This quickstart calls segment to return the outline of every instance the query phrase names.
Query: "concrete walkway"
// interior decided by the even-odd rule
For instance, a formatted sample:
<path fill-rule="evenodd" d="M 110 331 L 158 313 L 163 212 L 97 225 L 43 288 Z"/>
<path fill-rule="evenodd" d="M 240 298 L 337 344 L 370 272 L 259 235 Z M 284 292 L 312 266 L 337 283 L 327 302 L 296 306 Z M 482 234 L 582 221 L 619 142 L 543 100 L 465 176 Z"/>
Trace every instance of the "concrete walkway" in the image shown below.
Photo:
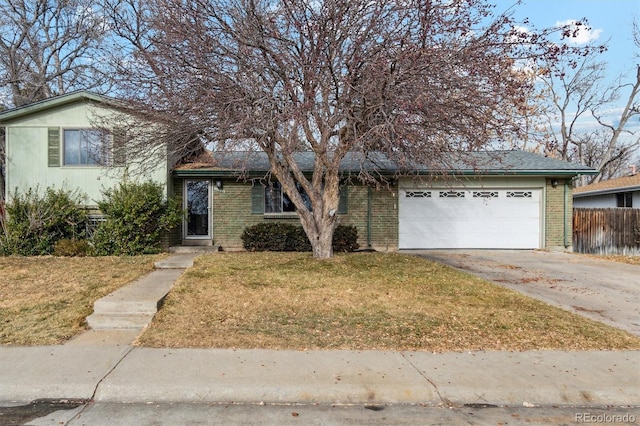
<path fill-rule="evenodd" d="M 64 345 L 37 347 L 0 347 L 0 402 L 15 404 L 44 398 L 136 403 L 161 402 L 186 403 L 401 404 L 453 407 L 469 404 L 488 404 L 518 407 L 551 406 L 640 406 L 640 351 L 600 352 L 531 351 L 523 352 L 472 352 L 435 354 L 426 352 L 245 350 L 217 349 L 155 349 L 130 346 L 140 329 L 113 329 L 88 332 Z M 177 258 L 171 257 L 168 262 L 173 264 Z"/>
<path fill-rule="evenodd" d="M 132 343 L 141 332 L 151 321 L 175 282 L 184 271 L 193 265 L 193 260 L 202 252 L 190 252 L 173 255 L 155 263 L 156 270 L 145 276 L 96 301 L 94 305 L 94 311 L 87 319 L 90 330 L 77 336 L 65 344 L 69 345 L 120 345 Z"/>

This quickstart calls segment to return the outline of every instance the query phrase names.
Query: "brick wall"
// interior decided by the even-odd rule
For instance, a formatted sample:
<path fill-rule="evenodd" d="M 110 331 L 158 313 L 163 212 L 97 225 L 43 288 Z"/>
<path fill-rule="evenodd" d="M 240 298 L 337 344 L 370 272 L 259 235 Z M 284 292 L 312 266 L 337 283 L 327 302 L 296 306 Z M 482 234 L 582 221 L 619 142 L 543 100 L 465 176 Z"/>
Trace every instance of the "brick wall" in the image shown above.
<path fill-rule="evenodd" d="M 356 185 L 348 187 L 348 210 L 346 215 L 339 215 L 340 224 L 356 226 L 358 230 L 359 244 L 361 248 L 368 248 L 368 244 L 371 243 L 371 247 L 377 250 L 396 250 L 398 245 L 397 189 L 392 190 L 370 188 L 360 185 Z M 370 201 L 371 208 L 370 221 L 369 225 L 368 205 Z"/>
<path fill-rule="evenodd" d="M 392 190 L 370 188 L 360 185 L 349 186 L 347 193 L 348 203 L 347 214 L 340 214 L 338 219 L 341 224 L 357 226 L 359 241 L 360 248 L 372 247 L 378 250 L 395 250 L 398 246 L 398 230 L 397 187 Z M 299 219 L 294 215 L 268 215 L 251 213 L 251 184 L 229 180 L 224 182 L 224 191 L 213 191 L 213 244 L 228 250 L 242 249 L 241 234 L 246 227 L 264 221 L 276 221 L 299 224 Z M 567 236 L 566 241 L 571 245 L 572 223 L 569 219 L 565 226 L 564 220 L 565 206 L 564 180 L 560 180 L 556 188 L 551 185 L 551 179 L 546 180 L 545 233 L 544 248 L 565 250 L 565 231 Z M 164 241 L 172 244 L 179 244 L 182 231 L 180 227 Z M 572 210 L 572 201 L 570 181 L 566 180 L 569 186 L 566 196 L 567 204 L 566 211 L 570 214 Z M 183 179 L 174 179 L 174 192 L 182 197 Z M 370 202 L 371 213 L 369 219 L 367 207 Z"/>
<path fill-rule="evenodd" d="M 572 209 L 572 193 L 570 180 L 566 180 L 558 179 L 558 184 L 555 189 L 551 184 L 551 179 L 547 179 L 546 184 L 545 234 L 545 248 L 553 250 L 563 250 L 567 249 L 571 251 L 571 247 L 565 248 L 565 232 L 567 244 L 571 245 L 572 227 L 571 215 Z M 565 225 L 565 195 L 566 195 L 566 210 L 568 217 Z M 566 194 L 565 194 L 565 181 L 568 186 Z"/>
<path fill-rule="evenodd" d="M 347 214 L 339 214 L 338 220 L 340 224 L 357 226 L 360 248 L 367 248 L 369 239 L 372 247 L 381 250 L 393 250 L 397 248 L 398 240 L 397 194 L 385 189 L 370 189 L 371 211 L 370 238 L 367 234 L 368 224 L 367 204 L 368 200 L 368 188 L 360 185 L 348 187 L 347 194 Z M 213 244 L 227 250 L 238 250 L 242 249 L 241 235 L 246 227 L 265 221 L 275 221 L 296 224 L 301 223 L 295 214 L 281 215 L 252 214 L 251 205 L 252 187 L 250 183 L 246 183 L 229 180 L 223 182 L 224 191 L 213 191 Z M 174 179 L 174 191 L 181 197 L 183 185 L 183 179 Z M 179 241 L 181 237 L 181 228 L 171 235 L 171 241 Z"/>
<path fill-rule="evenodd" d="M 229 249 L 233 250 L 242 249 L 242 243 L 241 236 L 245 228 L 263 221 L 264 214 L 252 214 L 251 209 L 251 202 L 252 184 L 233 181 L 223 181 L 224 187 L 224 192 L 214 191 L 213 198 L 213 226 L 214 244 L 228 250 Z M 300 222 L 297 218 L 288 220 L 296 223 Z"/>

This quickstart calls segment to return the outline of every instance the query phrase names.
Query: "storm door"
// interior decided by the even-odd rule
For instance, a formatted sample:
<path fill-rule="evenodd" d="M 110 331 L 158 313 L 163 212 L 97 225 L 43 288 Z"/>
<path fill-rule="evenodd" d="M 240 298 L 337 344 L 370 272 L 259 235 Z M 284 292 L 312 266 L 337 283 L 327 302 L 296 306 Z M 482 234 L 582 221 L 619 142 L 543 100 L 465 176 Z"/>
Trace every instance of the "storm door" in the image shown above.
<path fill-rule="evenodd" d="M 208 180 L 187 180 L 185 183 L 185 208 L 187 212 L 184 227 L 184 235 L 185 239 L 208 239 L 212 238 L 211 227 L 211 182 Z"/>

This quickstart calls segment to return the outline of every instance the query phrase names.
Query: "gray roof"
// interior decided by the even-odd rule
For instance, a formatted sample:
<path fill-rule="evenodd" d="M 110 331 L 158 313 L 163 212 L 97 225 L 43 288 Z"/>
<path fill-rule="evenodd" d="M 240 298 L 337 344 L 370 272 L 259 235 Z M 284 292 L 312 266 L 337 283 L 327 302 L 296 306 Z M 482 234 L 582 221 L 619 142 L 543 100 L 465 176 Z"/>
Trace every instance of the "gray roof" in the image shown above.
<path fill-rule="evenodd" d="M 380 152 L 370 152 L 366 154 L 355 152 L 348 153 L 342 161 L 340 168 L 343 173 L 356 173 L 362 170 L 391 174 L 402 172 L 417 172 L 422 174 L 437 173 L 451 173 L 461 175 L 520 175 L 573 176 L 581 174 L 593 174 L 597 171 L 587 166 L 559 160 L 520 150 L 500 150 L 463 153 L 452 156 L 451 161 L 442 162 L 437 166 L 430 167 L 419 164 L 401 168 Z M 188 176 L 225 175 L 238 173 L 242 171 L 249 173 L 266 173 L 271 169 L 267 156 L 264 152 L 233 152 L 210 153 L 205 160 L 178 167 L 174 174 Z M 299 152 L 294 154 L 296 161 L 303 172 L 312 172 L 315 156 L 313 152 Z"/>

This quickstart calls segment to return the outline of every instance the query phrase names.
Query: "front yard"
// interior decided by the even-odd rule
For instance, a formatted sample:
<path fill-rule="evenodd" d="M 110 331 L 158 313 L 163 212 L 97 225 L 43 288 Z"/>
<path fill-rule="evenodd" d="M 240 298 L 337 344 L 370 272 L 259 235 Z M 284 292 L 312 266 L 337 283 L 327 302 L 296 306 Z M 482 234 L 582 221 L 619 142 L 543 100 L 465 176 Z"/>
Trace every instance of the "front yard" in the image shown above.
<path fill-rule="evenodd" d="M 409 255 L 373 253 L 344 254 L 327 261 L 315 261 L 306 253 L 217 253 L 199 257 L 194 265 L 179 280 L 151 325 L 136 343 L 150 347 L 422 350 L 431 351 L 557 349 L 575 350 L 602 349 L 640 349 L 640 338 L 567 312 L 439 264 Z M 151 271 L 158 256 L 134 257 L 63 258 L 49 257 L 0 257 L 0 345 L 44 345 L 61 343 L 86 329 L 85 318 L 91 313 L 94 301 Z"/>
<path fill-rule="evenodd" d="M 86 329 L 85 318 L 92 313 L 93 302 L 141 276 L 152 271 L 154 262 L 162 256 L 64 258 L 60 257 L 15 257 L 0 257 L 0 344 L 21 345 L 45 345 L 61 343 Z"/>
<path fill-rule="evenodd" d="M 179 280 L 150 327 L 138 340 L 139 345 L 155 347 L 229 348 L 422 350 L 433 351 L 558 349 L 567 350 L 640 349 L 640 338 L 562 310 L 444 266 L 413 256 L 397 254 L 361 253 L 338 255 L 329 261 L 314 261 L 309 254 L 289 253 L 227 253 L 202 256 Z"/>

